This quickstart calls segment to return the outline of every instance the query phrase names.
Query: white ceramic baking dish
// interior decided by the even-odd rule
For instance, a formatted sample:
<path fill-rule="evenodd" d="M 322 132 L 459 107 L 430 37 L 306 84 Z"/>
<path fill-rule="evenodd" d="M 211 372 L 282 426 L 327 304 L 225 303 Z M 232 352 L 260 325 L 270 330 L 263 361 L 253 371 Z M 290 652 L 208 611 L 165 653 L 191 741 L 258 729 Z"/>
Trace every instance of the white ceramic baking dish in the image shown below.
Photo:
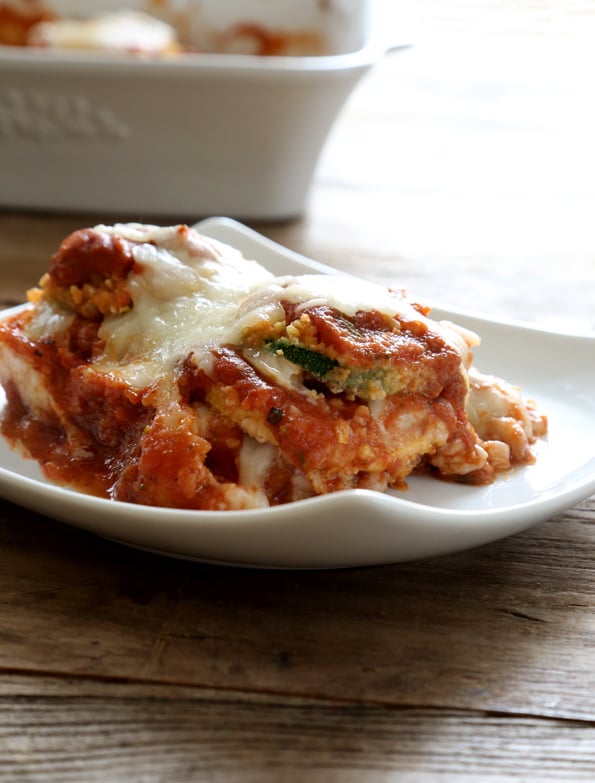
<path fill-rule="evenodd" d="M 148 58 L 119 54 L 0 46 L 0 205 L 11 207 L 110 212 L 137 215 L 192 216 L 222 214 L 250 219 L 277 219 L 295 215 L 303 209 L 315 167 L 328 134 L 345 101 L 361 77 L 384 54 L 383 38 L 375 34 L 373 2 L 366 0 L 203 0 L 199 3 L 175 1 L 168 10 L 184 15 L 186 30 L 226 29 L 235 23 L 248 21 L 280 30 L 309 30 L 317 33 L 328 47 L 327 55 L 258 57 L 250 54 L 199 53 L 166 58 Z M 93 3 L 60 2 L 46 4 L 66 14 L 92 9 Z M 103 2 L 102 10 L 123 4 Z M 169 7 L 153 1 L 153 7 Z"/>

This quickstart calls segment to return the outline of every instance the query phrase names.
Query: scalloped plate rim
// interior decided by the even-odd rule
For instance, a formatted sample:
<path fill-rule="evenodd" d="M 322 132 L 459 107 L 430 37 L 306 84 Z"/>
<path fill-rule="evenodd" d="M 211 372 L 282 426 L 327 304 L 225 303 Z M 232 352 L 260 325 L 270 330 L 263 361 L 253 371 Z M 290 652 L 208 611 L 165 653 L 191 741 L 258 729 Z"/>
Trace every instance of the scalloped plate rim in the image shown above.
<path fill-rule="evenodd" d="M 587 432 L 575 465 L 556 480 L 555 441 L 566 444 L 570 437 L 550 416 L 554 429 L 554 444 L 543 444 L 536 465 L 514 471 L 511 478 L 498 479 L 495 489 L 452 485 L 427 477 L 414 477 L 407 492 L 378 493 L 370 490 L 348 490 L 272 508 L 241 511 L 191 511 L 134 505 L 94 497 L 45 481 L 33 461 L 21 459 L 0 442 L 0 496 L 55 519 L 129 546 L 175 557 L 206 562 L 266 568 L 332 568 L 377 565 L 437 556 L 489 543 L 521 531 L 572 506 L 595 493 L 595 454 L 591 458 L 587 443 L 593 432 Z M 495 335 L 512 335 L 534 347 L 562 341 L 567 366 L 577 372 L 576 399 L 559 401 L 555 395 L 549 399 L 544 379 L 534 387 L 554 408 L 561 406 L 562 417 L 572 415 L 576 430 L 587 412 L 595 412 L 595 372 L 580 359 L 595 354 L 595 336 L 562 334 L 521 323 L 496 321 L 462 311 L 436 306 L 439 317 L 450 317 Z M 332 267 L 312 261 L 265 238 L 233 219 L 215 217 L 199 222 L 196 227 L 209 236 L 234 245 L 250 256 L 256 255 L 267 265 L 276 264 L 291 271 L 338 273 Z M 542 461 L 550 465 L 533 490 L 532 482 Z M 591 384 L 584 387 L 582 373 Z M 510 503 L 502 500 L 509 491 Z M 5 318 L 14 308 L 1 314 Z"/>

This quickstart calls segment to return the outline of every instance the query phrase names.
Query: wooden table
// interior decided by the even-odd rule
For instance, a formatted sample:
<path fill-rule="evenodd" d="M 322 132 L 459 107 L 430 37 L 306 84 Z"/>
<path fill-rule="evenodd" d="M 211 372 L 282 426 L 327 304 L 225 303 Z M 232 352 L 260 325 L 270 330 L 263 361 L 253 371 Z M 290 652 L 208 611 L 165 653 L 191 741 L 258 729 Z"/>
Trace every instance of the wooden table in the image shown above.
<path fill-rule="evenodd" d="M 0 781 L 143 781 L 350 781 L 581 781 L 595 778 L 595 497 L 526 532 L 476 550 L 416 563 L 335 571 L 268 571 L 235 569 L 174 560 L 125 548 L 0 501 Z M 595 16 L 588 7 L 565 13 L 563 4 L 474 5 L 425 3 L 414 49 L 389 55 L 359 87 L 343 113 L 324 152 L 305 215 L 289 223 L 256 225 L 264 234 L 317 259 L 458 307 L 568 330 L 595 332 L 595 170 L 592 83 L 595 61 L 588 44 Z M 43 271 L 58 242 L 72 229 L 121 216 L 28 214 L 8 210 L 0 214 L 0 299 L 18 302 Z"/>

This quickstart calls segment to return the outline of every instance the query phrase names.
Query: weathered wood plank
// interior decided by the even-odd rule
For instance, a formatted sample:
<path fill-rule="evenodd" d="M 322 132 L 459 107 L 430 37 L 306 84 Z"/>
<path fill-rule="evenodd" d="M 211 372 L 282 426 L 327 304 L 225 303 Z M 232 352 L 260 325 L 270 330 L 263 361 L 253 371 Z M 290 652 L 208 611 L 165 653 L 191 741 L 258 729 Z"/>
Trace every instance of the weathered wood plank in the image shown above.
<path fill-rule="evenodd" d="M 57 780 L 157 783 L 166 780 L 186 783 L 192 781 L 319 781 L 426 781 L 483 780 L 493 783 L 592 780 L 595 773 L 595 727 L 592 723 L 436 709 L 399 709 L 376 705 L 362 706 L 302 699 L 256 698 L 198 689 L 113 684 L 101 682 L 3 676 L 0 680 L 0 782 L 13 783 L 16 779 L 47 783 Z"/>
<path fill-rule="evenodd" d="M 171 560 L 130 550 L 30 514 L 22 521 L 20 509 L 3 503 L 0 532 L 0 669 L 100 676 L 397 705 L 459 707 L 595 720 L 595 674 L 592 666 L 595 632 L 592 598 L 595 591 L 594 499 L 525 533 L 474 551 L 414 564 L 324 572 L 283 572 L 231 569 Z"/>

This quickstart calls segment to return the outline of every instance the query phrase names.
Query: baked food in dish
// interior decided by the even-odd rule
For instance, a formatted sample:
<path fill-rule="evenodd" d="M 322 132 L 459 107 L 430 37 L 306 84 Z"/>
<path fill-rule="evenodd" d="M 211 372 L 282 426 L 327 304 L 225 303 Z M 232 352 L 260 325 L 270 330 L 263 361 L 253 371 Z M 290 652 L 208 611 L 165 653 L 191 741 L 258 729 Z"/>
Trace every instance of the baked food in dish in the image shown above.
<path fill-rule="evenodd" d="M 275 29 L 245 18 L 220 30 L 200 21 L 200 10 L 196 8 L 194 14 L 170 8 L 158 1 L 146 3 L 147 11 L 140 8 L 122 8 L 107 13 L 98 6 L 93 13 L 90 8 L 81 9 L 82 15 L 60 14 L 51 5 L 38 0 L 4 2 L 0 1 L 0 45 L 22 46 L 53 50 L 69 50 L 133 55 L 146 57 L 169 58 L 180 55 L 197 53 L 242 54 L 261 56 L 318 56 L 330 54 L 322 35 L 313 29 Z M 200 23 L 191 21 L 195 13 Z"/>
<path fill-rule="evenodd" d="M 25 45 L 53 49 L 67 49 L 108 52 L 120 52 L 143 55 L 164 56 L 178 53 L 182 50 L 175 28 L 163 21 L 142 11 L 122 9 L 111 13 L 79 18 L 73 17 L 47 19 L 32 26 L 26 38 Z"/>
<path fill-rule="evenodd" d="M 159 56 L 173 54 L 182 50 L 174 27 L 150 14 L 141 11 L 123 9 L 112 12 L 79 17 L 61 17 L 43 3 L 36 0 L 25 3 L 5 3 L 0 1 L 0 45 L 41 47 L 51 49 L 67 49 L 127 53 Z"/>
<path fill-rule="evenodd" d="M 54 15 L 45 8 L 42 3 L 32 2 L 17 6 L 9 2 L 0 1 L 0 45 L 21 46 L 27 45 L 28 38 L 31 30 L 38 25 L 53 19 Z"/>
<path fill-rule="evenodd" d="M 30 291 L 30 304 L 0 324 L 0 379 L 7 396 L 2 425 L 4 437 L 39 461 L 49 478 L 97 494 L 132 502 L 184 508 L 235 509 L 272 505 L 348 488 L 404 488 L 411 472 L 423 470 L 447 479 L 476 483 L 490 483 L 498 472 L 534 460 L 531 444 L 546 431 L 546 419 L 507 382 L 478 373 L 471 365 L 478 337 L 449 323 L 432 322 L 426 309 L 408 300 L 405 293 L 340 275 L 274 276 L 260 264 L 186 226 L 158 227 L 134 223 L 79 230 L 63 241 L 38 289 Z"/>

